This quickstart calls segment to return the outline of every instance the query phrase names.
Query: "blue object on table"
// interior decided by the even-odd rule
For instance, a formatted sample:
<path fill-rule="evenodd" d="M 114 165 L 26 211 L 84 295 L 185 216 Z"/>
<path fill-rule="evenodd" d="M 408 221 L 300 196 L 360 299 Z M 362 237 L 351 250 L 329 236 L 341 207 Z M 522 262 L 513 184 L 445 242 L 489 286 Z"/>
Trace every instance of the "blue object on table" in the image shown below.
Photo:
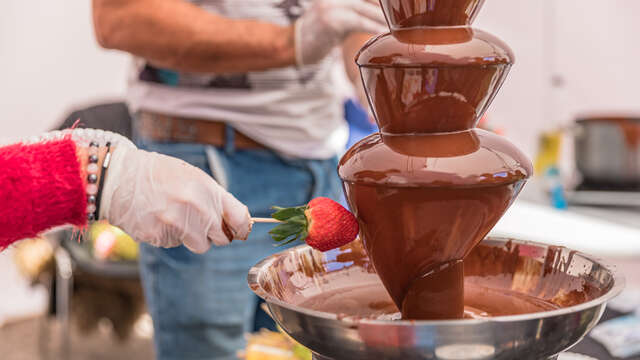
<path fill-rule="evenodd" d="M 562 183 L 560 176 L 560 172 L 558 168 L 554 166 L 548 168 L 545 174 L 546 179 L 549 183 L 550 189 L 549 189 L 551 198 L 552 206 L 559 210 L 568 210 L 568 203 Z"/>

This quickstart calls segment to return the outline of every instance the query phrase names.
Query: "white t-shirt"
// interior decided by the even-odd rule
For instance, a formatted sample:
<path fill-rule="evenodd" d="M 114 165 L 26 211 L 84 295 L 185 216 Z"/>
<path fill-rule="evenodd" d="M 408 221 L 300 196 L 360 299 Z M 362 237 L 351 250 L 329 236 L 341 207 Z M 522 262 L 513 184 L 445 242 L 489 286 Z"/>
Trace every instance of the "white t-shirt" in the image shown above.
<path fill-rule="evenodd" d="M 344 117 L 343 103 L 345 96 L 345 73 L 339 50 L 337 49 L 318 64 L 299 68 L 290 67 L 240 74 L 194 74 L 155 68 L 139 58 L 135 58 L 129 83 L 128 98 L 130 109 L 134 112 L 144 110 L 175 116 L 224 121 L 251 138 L 285 155 L 302 158 L 322 159 L 334 156 L 343 150 L 348 137 L 348 129 Z M 313 0 L 193 0 L 192 2 L 206 10 L 231 18 L 247 18 L 265 21 L 285 26 L 291 24 Z"/>

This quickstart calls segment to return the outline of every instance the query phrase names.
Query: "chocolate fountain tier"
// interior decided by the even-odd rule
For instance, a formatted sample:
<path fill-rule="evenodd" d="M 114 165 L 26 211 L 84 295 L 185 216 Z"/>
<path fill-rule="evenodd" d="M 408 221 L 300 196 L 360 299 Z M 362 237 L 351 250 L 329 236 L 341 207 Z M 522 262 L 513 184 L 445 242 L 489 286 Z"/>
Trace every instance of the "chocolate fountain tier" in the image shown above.
<path fill-rule="evenodd" d="M 385 185 L 399 187 L 422 187 L 426 186 L 463 187 L 475 186 L 482 187 L 492 185 L 511 184 L 528 178 L 533 172 L 531 161 L 518 149 L 504 137 L 479 129 L 451 133 L 410 135 L 383 135 L 376 133 L 368 136 L 350 148 L 341 159 L 338 169 L 339 176 L 344 182 L 372 185 Z"/>
<path fill-rule="evenodd" d="M 356 63 L 361 66 L 370 67 L 413 67 L 466 66 L 478 66 L 509 65 L 515 63 L 515 56 L 509 46 L 497 37 L 484 31 L 467 27 L 439 27 L 429 28 L 420 28 L 404 29 L 380 35 L 368 41 L 359 52 L 356 58 Z"/>
<path fill-rule="evenodd" d="M 451 133 L 410 135 L 387 135 L 373 134 L 356 144 L 343 156 L 338 168 L 349 204 L 360 225 L 360 233 L 369 256 L 396 306 L 401 309 L 404 317 L 411 319 L 447 319 L 462 318 L 464 309 L 463 300 L 462 261 L 469 252 L 493 227 L 511 204 L 532 172 L 531 163 L 520 151 L 503 137 L 478 129 Z"/>
<path fill-rule="evenodd" d="M 485 0 L 425 0 L 421 1 L 409 0 L 380 0 L 381 4 L 388 22 L 392 30 L 409 27 L 424 26 L 455 26 L 468 25 L 472 23 Z"/>
<path fill-rule="evenodd" d="M 622 290 L 624 281 L 612 268 L 587 255 L 563 248 L 523 241 L 492 238 L 485 240 L 471 252 L 465 260 L 464 279 L 465 290 L 464 301 L 466 317 L 471 319 L 436 321 L 400 321 L 398 310 L 387 294 L 360 243 L 356 241 L 348 246 L 324 253 L 316 252 L 306 245 L 287 250 L 265 259 L 251 269 L 248 277 L 250 288 L 267 302 L 272 316 L 288 334 L 323 358 L 336 359 L 551 359 L 583 338 L 597 323 L 608 301 Z"/>
<path fill-rule="evenodd" d="M 408 29 L 382 35 L 367 43 L 356 57 L 373 112 L 382 133 L 428 133 L 458 131 L 474 127 L 497 93 L 503 83 L 514 60 L 513 52 L 503 41 L 485 32 L 465 27 L 441 27 Z"/>

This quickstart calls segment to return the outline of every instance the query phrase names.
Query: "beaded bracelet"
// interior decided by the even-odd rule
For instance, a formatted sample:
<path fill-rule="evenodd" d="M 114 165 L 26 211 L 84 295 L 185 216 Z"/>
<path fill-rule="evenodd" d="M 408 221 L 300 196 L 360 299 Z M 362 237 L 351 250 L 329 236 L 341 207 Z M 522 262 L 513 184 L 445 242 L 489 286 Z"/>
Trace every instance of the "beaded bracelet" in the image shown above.
<path fill-rule="evenodd" d="M 97 184 L 99 168 L 98 164 L 99 160 L 99 144 L 92 141 L 89 145 L 89 152 L 87 171 L 87 185 L 86 189 L 87 195 L 87 208 L 88 220 L 92 221 L 96 220 L 97 200 L 98 186 Z"/>
<path fill-rule="evenodd" d="M 87 168 L 87 185 L 86 189 L 87 203 L 86 213 L 89 221 L 94 221 L 99 218 L 101 193 L 104 182 L 106 171 L 109 165 L 109 161 L 112 154 L 111 147 L 123 149 L 131 148 L 135 150 L 135 145 L 128 139 L 118 134 L 111 132 L 98 129 L 92 129 L 77 128 L 51 132 L 41 135 L 18 141 L 7 139 L 0 139 L 0 146 L 15 144 L 19 143 L 26 145 L 40 143 L 65 139 L 69 138 L 75 142 L 77 147 L 88 148 L 89 162 Z M 100 170 L 99 161 L 99 143 L 107 143 L 107 153 L 102 165 L 103 170 L 100 179 L 100 184 L 98 184 L 98 175 Z M 105 205 L 108 207 L 108 201 Z"/>
<path fill-rule="evenodd" d="M 107 151 L 102 166 L 102 175 L 100 178 L 100 182 L 98 185 L 98 173 L 100 169 L 98 164 L 99 160 L 99 144 L 94 141 L 90 141 L 88 154 L 89 152 L 87 171 L 87 186 L 86 190 L 87 194 L 87 215 L 89 221 L 94 221 L 98 219 L 100 200 L 103 185 L 111 154 L 111 143 L 107 142 Z"/>
<path fill-rule="evenodd" d="M 99 216 L 100 210 L 100 205 L 102 197 L 102 193 L 104 188 L 104 184 L 111 158 L 111 142 L 106 142 L 107 151 L 103 162 L 102 169 L 102 176 L 100 177 L 100 181 L 98 189 L 97 200 L 96 205 L 95 216 L 96 220 Z"/>

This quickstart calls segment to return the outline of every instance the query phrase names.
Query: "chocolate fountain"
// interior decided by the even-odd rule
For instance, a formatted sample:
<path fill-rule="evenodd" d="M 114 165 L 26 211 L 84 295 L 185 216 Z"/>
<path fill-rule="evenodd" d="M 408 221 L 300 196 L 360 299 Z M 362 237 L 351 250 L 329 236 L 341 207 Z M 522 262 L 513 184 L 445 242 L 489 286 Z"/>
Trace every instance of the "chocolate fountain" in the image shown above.
<path fill-rule="evenodd" d="M 463 317 L 463 259 L 482 239 L 498 221 L 518 194 L 532 170 L 531 162 L 514 146 L 503 137 L 473 128 L 499 90 L 513 62 L 513 54 L 506 44 L 490 34 L 470 28 L 470 24 L 482 1 L 401 1 L 383 0 L 382 5 L 392 32 L 378 37 L 364 46 L 357 58 L 361 73 L 380 132 L 365 139 L 352 147 L 341 160 L 339 170 L 351 208 L 359 221 L 362 239 L 377 271 L 395 303 L 407 319 L 451 319 Z"/>
<path fill-rule="evenodd" d="M 313 351 L 317 359 L 550 359 L 580 340 L 598 322 L 607 301 L 621 290 L 623 283 L 610 268 L 588 256 L 565 249 L 510 239 L 488 239 L 481 241 L 510 206 L 533 171 L 529 160 L 505 138 L 474 128 L 503 83 L 514 59 L 511 49 L 498 38 L 469 26 L 482 5 L 483 0 L 380 0 L 391 32 L 374 38 L 363 47 L 356 59 L 380 131 L 355 144 L 343 157 L 338 168 L 350 206 L 360 225 L 360 239 L 348 246 L 321 254 L 305 246 L 282 252 L 262 261 L 249 272 L 250 287 L 267 302 L 274 318 L 287 333 Z"/>

